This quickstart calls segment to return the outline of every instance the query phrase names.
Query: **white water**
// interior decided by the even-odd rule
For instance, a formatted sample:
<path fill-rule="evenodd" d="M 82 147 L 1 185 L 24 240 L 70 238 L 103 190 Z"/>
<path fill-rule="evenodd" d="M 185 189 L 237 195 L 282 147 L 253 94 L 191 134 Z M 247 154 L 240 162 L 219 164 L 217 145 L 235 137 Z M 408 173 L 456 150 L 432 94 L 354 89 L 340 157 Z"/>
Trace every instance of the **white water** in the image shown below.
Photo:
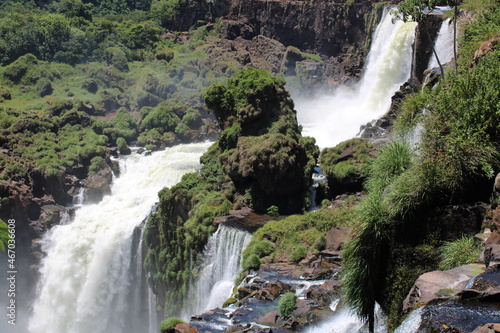
<path fill-rule="evenodd" d="M 368 331 L 367 324 L 363 323 L 358 316 L 348 309 L 342 309 L 335 312 L 331 319 L 307 329 L 304 333 L 367 333 Z M 377 303 L 375 310 L 375 333 L 386 333 L 386 319 L 379 305 Z M 337 308 L 337 304 L 335 304 L 335 308 Z"/>
<path fill-rule="evenodd" d="M 412 48 L 416 23 L 412 22 L 404 23 L 399 20 L 392 22 L 393 17 L 389 12 L 390 8 L 386 8 L 382 19 L 373 35 L 373 42 L 370 50 L 362 79 L 356 84 L 352 86 L 339 86 L 332 94 L 314 98 L 314 100 L 296 100 L 296 108 L 299 123 L 303 126 L 303 135 L 314 137 L 320 148 L 331 147 L 341 142 L 356 136 L 362 126 L 382 116 L 389 109 L 391 102 L 391 97 L 410 76 L 412 57 Z"/>
<path fill-rule="evenodd" d="M 189 303 L 182 316 L 189 320 L 190 315 L 199 314 L 207 310 L 222 306 L 225 301 L 230 297 L 234 286 L 234 282 L 241 268 L 241 255 L 252 236 L 249 232 L 234 228 L 220 225 L 217 231 L 210 237 L 203 253 L 204 257 L 203 263 L 198 277 L 192 285 L 190 289 Z"/>
<path fill-rule="evenodd" d="M 452 22 L 450 18 L 443 21 L 435 43 L 434 47 L 441 63 L 443 65 L 449 62 L 453 59 L 454 54 L 453 50 L 454 46 L 453 39 L 454 41 L 454 31 Z M 428 68 L 435 68 L 439 66 L 434 54 L 433 53 L 429 61 Z"/>
<path fill-rule="evenodd" d="M 403 322 L 394 332 L 395 333 L 412 333 L 417 331 L 420 325 L 422 320 L 421 316 L 423 311 L 423 307 L 421 307 L 417 309 L 412 311 L 411 313 Z"/>
<path fill-rule="evenodd" d="M 29 327 L 31 333 L 127 333 L 146 332 L 149 325 L 148 306 L 148 297 L 137 297 L 137 288 L 141 288 L 141 282 L 134 278 L 141 269 L 141 253 L 134 248 L 134 232 L 147 216 L 158 198 L 157 192 L 165 186 L 172 186 L 180 180 L 183 174 L 198 168 L 200 155 L 209 147 L 208 143 L 178 146 L 149 156 L 132 155 L 120 160 L 121 176 L 114 181 L 111 195 L 106 196 L 97 204 L 84 205 L 75 213 L 75 217 L 70 224 L 53 227 L 43 239 L 43 248 L 46 254 L 41 266 L 38 293 Z M 136 247 L 139 244 L 136 230 Z"/>

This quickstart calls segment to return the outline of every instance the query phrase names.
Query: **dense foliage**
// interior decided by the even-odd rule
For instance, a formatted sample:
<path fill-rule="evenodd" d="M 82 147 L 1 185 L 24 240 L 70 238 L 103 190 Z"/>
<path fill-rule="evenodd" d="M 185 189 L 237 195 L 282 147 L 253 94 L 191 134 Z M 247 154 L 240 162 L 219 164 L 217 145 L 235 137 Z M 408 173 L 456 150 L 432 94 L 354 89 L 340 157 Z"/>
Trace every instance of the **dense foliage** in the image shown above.
<path fill-rule="evenodd" d="M 400 140 L 391 143 L 383 149 L 372 164 L 366 185 L 368 192 L 367 198 L 360 204 L 359 223 L 355 237 L 346 247 L 344 258 L 345 286 L 348 302 L 373 326 L 373 313 L 375 301 L 379 302 L 389 313 L 390 327 L 396 327 L 402 300 L 418 275 L 428 270 L 436 269 L 439 263 L 437 254 L 442 251 L 441 245 L 460 237 L 459 232 L 444 232 L 444 223 L 431 223 L 430 217 L 438 207 L 451 203 L 464 203 L 488 199 L 490 188 L 488 181 L 498 170 L 499 144 L 499 132 L 500 50 L 492 51 L 473 62 L 471 50 L 476 50 L 481 42 L 500 34 L 499 2 L 486 0 L 486 6 L 482 6 L 476 20 L 464 27 L 458 73 L 448 72 L 444 81 L 432 90 L 426 89 L 409 98 L 404 104 L 398 124 Z M 450 259 L 450 263 L 442 267 L 447 268 L 466 262 L 452 244 L 460 244 L 455 242 L 444 246 L 444 256 Z M 416 126 L 424 129 L 417 149 L 411 149 L 404 136 Z M 415 261 L 414 256 L 419 256 L 425 260 Z M 477 227 L 472 226 L 472 232 L 477 232 Z"/>

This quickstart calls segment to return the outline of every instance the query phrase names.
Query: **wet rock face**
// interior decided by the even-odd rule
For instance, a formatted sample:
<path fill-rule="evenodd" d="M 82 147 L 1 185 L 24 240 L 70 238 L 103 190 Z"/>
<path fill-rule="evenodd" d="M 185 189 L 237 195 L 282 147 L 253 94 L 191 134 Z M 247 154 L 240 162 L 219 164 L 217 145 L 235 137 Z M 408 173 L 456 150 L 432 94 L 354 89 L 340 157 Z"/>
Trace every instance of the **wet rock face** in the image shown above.
<path fill-rule="evenodd" d="M 474 331 L 477 328 L 493 322 L 500 322 L 500 309 L 498 306 L 489 304 L 463 304 L 449 303 L 447 304 L 438 304 L 426 306 L 422 314 L 422 321 L 416 333 L 437 333 L 443 332 L 466 333 Z"/>
<path fill-rule="evenodd" d="M 87 178 L 85 186 L 84 199 L 87 202 L 98 202 L 102 199 L 104 195 L 111 193 L 110 186 L 112 179 L 112 174 L 110 169 L 100 170 L 97 174 L 92 174 Z"/>
<path fill-rule="evenodd" d="M 291 45 L 303 50 L 313 53 L 319 53 L 328 56 L 338 56 L 351 46 L 360 50 L 371 36 L 370 21 L 366 16 L 373 10 L 373 1 L 366 1 L 350 5 L 319 1 L 310 2 L 294 1 L 283 2 L 279 1 L 268 2 L 264 1 L 254 1 L 233 0 L 229 17 L 233 22 L 227 26 L 233 27 L 225 29 L 227 38 L 234 37 L 236 33 L 251 39 L 256 33 L 279 41 L 285 45 Z"/>

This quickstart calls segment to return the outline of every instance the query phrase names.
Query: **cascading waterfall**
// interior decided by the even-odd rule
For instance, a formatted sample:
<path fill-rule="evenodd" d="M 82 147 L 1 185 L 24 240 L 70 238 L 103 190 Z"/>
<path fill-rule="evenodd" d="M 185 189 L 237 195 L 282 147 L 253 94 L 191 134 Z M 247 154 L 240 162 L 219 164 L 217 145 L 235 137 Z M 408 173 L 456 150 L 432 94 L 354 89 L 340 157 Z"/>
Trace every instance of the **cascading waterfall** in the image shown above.
<path fill-rule="evenodd" d="M 208 147 L 209 143 L 200 143 L 179 146 L 145 156 L 134 154 L 120 160 L 121 176 L 115 180 L 112 186 L 112 194 L 104 197 L 100 203 L 84 205 L 76 211 L 73 221 L 66 225 L 59 225 L 52 228 L 43 239 L 43 248 L 46 255 L 42 262 L 37 296 L 29 326 L 30 333 L 131 333 L 148 332 L 149 315 L 145 315 L 149 307 L 147 294 L 138 296 L 136 288 L 141 288 L 141 283 L 138 279 L 142 270 L 138 262 L 142 261 L 137 228 L 145 219 L 158 198 L 157 193 L 165 186 L 171 186 L 180 181 L 182 175 L 199 167 L 199 158 Z M 136 234 L 134 247 L 134 231 Z"/>
<path fill-rule="evenodd" d="M 323 323 L 307 329 L 305 333 L 368 333 L 368 325 L 362 321 L 360 319 L 354 312 L 347 308 L 343 308 L 342 310 L 337 310 L 330 320 L 328 320 Z M 383 333 L 387 332 L 386 325 L 386 319 L 379 305 L 377 303 L 375 310 L 375 333 Z"/>
<path fill-rule="evenodd" d="M 454 30 L 452 22 L 450 18 L 443 21 L 435 43 L 434 48 L 437 54 L 442 65 L 446 64 L 452 60 L 454 56 L 453 47 L 454 49 Z M 439 66 L 436 58 L 433 53 L 429 61 L 428 68 L 435 68 Z"/>
<path fill-rule="evenodd" d="M 190 315 L 202 313 L 206 310 L 222 306 L 226 299 L 230 297 L 235 280 L 241 268 L 241 255 L 252 236 L 249 232 L 223 225 L 220 225 L 218 229 L 210 238 L 205 248 L 203 255 L 203 260 L 198 278 L 192 283 L 189 294 L 189 304 L 182 315 L 188 319 Z"/>
<path fill-rule="evenodd" d="M 373 35 L 373 42 L 368 57 L 363 77 L 358 83 L 352 86 L 343 85 L 336 88 L 332 95 L 319 97 L 312 100 L 296 100 L 296 106 L 298 119 L 303 128 L 303 135 L 314 137 L 321 148 L 330 147 L 353 137 L 359 132 L 360 126 L 378 118 L 388 111 L 391 103 L 391 98 L 401 85 L 410 78 L 412 58 L 412 48 L 416 23 L 412 22 L 405 23 L 399 20 L 393 21 L 393 17 L 390 13 L 391 7 L 386 7 L 381 21 Z"/>

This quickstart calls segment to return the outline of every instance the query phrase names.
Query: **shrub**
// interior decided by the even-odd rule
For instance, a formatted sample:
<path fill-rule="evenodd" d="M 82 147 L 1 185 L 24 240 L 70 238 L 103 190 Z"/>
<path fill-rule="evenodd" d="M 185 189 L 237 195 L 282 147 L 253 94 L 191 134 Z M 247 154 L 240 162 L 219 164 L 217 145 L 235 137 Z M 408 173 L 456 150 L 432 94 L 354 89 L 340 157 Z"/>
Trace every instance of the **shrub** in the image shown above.
<path fill-rule="evenodd" d="M 259 257 L 255 254 L 251 254 L 251 255 L 244 259 L 243 264 L 242 262 L 243 269 L 247 270 L 254 269 L 258 269 L 260 265 L 260 261 Z"/>
<path fill-rule="evenodd" d="M 267 210 L 267 214 L 270 216 L 275 217 L 279 216 L 279 208 L 277 206 L 274 205 L 270 206 Z"/>
<path fill-rule="evenodd" d="M 95 173 L 97 172 L 105 166 L 105 161 L 102 157 L 98 156 L 97 156 L 93 158 L 92 157 L 91 163 L 89 167 L 89 173 Z"/>
<path fill-rule="evenodd" d="M 121 137 L 120 137 L 116 140 L 117 146 L 118 148 L 120 153 L 124 155 L 129 154 L 130 154 L 130 149 L 127 144 L 125 139 Z"/>
<path fill-rule="evenodd" d="M 297 262 L 301 260 L 306 257 L 307 253 L 308 250 L 306 246 L 302 245 L 296 245 L 292 247 L 292 248 L 290 256 L 290 260 Z"/>
<path fill-rule="evenodd" d="M 291 292 L 288 292 L 281 296 L 281 297 L 278 304 L 278 313 L 282 316 L 286 317 L 290 315 L 296 307 L 297 296 L 296 294 Z"/>
<path fill-rule="evenodd" d="M 170 62 L 174 57 L 174 52 L 170 49 L 163 49 L 156 52 L 156 59 L 159 60 L 164 60 L 168 62 Z"/>
<path fill-rule="evenodd" d="M 37 93 L 42 97 L 52 94 L 53 90 L 53 88 L 51 82 L 48 78 L 42 78 L 37 81 L 36 88 Z"/>
<path fill-rule="evenodd" d="M 106 56 L 106 62 L 110 65 L 121 71 L 128 71 L 129 69 L 128 63 L 127 60 L 125 53 L 120 49 L 116 47 L 108 47 L 105 52 Z"/>
<path fill-rule="evenodd" d="M 174 317 L 170 317 L 162 321 L 160 325 L 160 329 L 161 333 L 172 333 L 176 325 L 180 323 L 184 323 L 184 321 L 178 318 Z"/>
<path fill-rule="evenodd" d="M 446 270 L 454 268 L 459 266 L 468 264 L 476 261 L 481 251 L 481 246 L 475 242 L 474 237 L 465 235 L 461 237 L 461 238 L 451 242 L 446 242 L 442 248 L 441 261 L 438 267 L 442 270 Z"/>

